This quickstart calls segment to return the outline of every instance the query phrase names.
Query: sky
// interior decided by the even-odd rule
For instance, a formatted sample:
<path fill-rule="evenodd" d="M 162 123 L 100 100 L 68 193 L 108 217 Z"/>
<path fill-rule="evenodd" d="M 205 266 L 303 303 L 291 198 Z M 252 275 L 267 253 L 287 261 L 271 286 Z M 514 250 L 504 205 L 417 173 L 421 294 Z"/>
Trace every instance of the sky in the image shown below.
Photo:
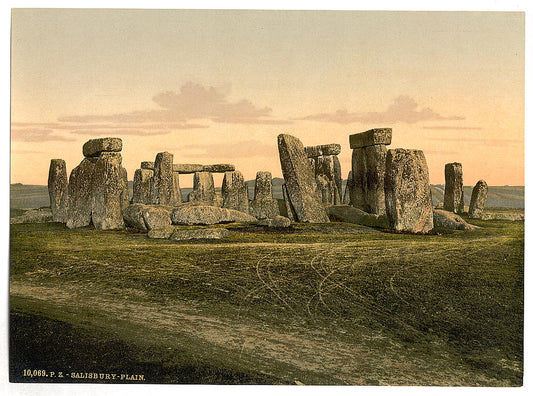
<path fill-rule="evenodd" d="M 69 173 L 83 159 L 82 144 L 92 138 L 110 136 L 123 139 L 123 163 L 131 180 L 141 161 L 153 161 L 159 151 L 173 152 L 175 163 L 233 163 L 248 181 L 260 170 L 271 171 L 274 177 L 281 177 L 276 136 L 283 132 L 297 137 L 306 145 L 341 143 L 340 159 L 344 179 L 351 167 L 350 134 L 387 126 L 393 129 L 392 147 L 424 150 L 432 184 L 444 184 L 444 164 L 451 162 L 463 163 L 464 185 L 472 185 L 482 178 L 490 185 L 524 185 L 524 12 L 256 11 L 202 10 L 24 9 L 12 10 L 11 72 L 11 183 L 46 185 L 51 158 L 64 158 Z M 192 175 L 183 175 L 180 180 L 183 187 L 192 185 Z M 215 181 L 220 184 L 223 176 L 217 175 Z"/>

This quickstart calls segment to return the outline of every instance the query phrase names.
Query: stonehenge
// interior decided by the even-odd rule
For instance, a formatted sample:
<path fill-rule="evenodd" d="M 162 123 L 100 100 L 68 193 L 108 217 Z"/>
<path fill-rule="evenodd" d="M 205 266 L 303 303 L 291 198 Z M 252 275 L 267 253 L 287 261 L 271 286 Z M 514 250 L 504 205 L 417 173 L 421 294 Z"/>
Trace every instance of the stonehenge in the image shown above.
<path fill-rule="evenodd" d="M 260 220 L 265 219 L 271 219 L 281 214 L 280 211 L 278 201 L 273 198 L 272 187 L 272 176 L 270 172 L 264 171 L 258 171 L 256 175 L 254 191 L 254 199 L 249 202 L 249 213 L 253 216 Z"/>
<path fill-rule="evenodd" d="M 320 195 L 324 204 L 331 204 L 335 205 L 340 203 L 342 192 L 342 178 L 340 162 L 337 156 L 341 151 L 341 144 L 326 144 L 317 146 L 308 146 L 304 148 L 306 154 L 309 159 L 311 166 L 314 170 L 315 178 Z"/>
<path fill-rule="evenodd" d="M 245 183 L 242 173 L 238 171 L 229 171 L 224 174 L 222 186 L 222 200 L 223 198 L 222 206 L 223 208 L 234 209 L 245 213 L 249 213 L 248 189 Z"/>
<path fill-rule="evenodd" d="M 463 213 L 464 211 L 463 175 L 461 163 L 453 162 L 455 163 L 449 163 L 445 165 L 445 182 L 444 205 L 444 210 L 446 210 L 455 213 Z"/>
<path fill-rule="evenodd" d="M 67 217 L 67 199 L 68 179 L 65 160 L 60 159 L 52 159 L 50 165 L 48 183 L 48 190 L 50 199 L 53 221 L 66 223 Z"/>
<path fill-rule="evenodd" d="M 483 180 L 479 180 L 473 189 L 469 206 L 469 210 L 468 213 L 470 218 L 480 218 L 485 206 L 487 198 L 488 190 L 487 183 Z"/>

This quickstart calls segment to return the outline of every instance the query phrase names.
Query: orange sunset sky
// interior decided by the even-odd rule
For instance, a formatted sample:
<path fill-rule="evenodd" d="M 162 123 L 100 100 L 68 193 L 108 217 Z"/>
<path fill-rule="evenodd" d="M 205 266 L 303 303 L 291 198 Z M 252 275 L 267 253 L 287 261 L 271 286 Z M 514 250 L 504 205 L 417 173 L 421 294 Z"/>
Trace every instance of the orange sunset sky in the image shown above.
<path fill-rule="evenodd" d="M 462 162 L 465 186 L 484 178 L 489 185 L 524 185 L 524 13 L 501 12 L 260 11 L 61 9 L 15 9 L 12 13 L 11 128 L 11 183 L 46 184 L 50 158 L 64 158 L 69 173 L 83 159 L 81 147 L 88 138 L 111 136 L 123 138 L 123 163 L 131 180 L 141 161 L 154 160 L 157 151 L 173 152 L 175 163 L 233 163 L 247 180 L 255 178 L 256 170 L 270 170 L 274 177 L 281 177 L 276 138 L 280 132 L 295 135 L 306 145 L 340 143 L 343 179 L 351 168 L 348 135 L 378 127 L 393 128 L 392 147 L 423 149 L 429 166 L 431 184 L 444 183 L 444 165 L 449 162 Z M 193 177 L 182 176 L 182 186 L 190 187 Z"/>

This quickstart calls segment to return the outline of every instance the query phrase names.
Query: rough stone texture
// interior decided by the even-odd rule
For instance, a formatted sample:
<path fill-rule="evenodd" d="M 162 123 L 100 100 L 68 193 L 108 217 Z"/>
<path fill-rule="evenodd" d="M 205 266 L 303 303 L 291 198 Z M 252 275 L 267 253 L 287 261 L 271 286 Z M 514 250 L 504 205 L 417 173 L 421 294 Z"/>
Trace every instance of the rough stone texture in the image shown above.
<path fill-rule="evenodd" d="M 133 203 L 140 203 L 147 204 L 151 203 L 151 188 L 154 171 L 153 170 L 145 169 L 137 169 L 134 174 L 133 187 Z"/>
<path fill-rule="evenodd" d="M 316 158 L 315 167 L 315 172 L 317 187 L 321 195 L 323 204 L 340 204 L 340 188 L 341 181 L 339 181 L 340 165 L 337 156 L 322 156 Z M 336 157 L 338 165 L 335 164 L 335 159 Z"/>
<path fill-rule="evenodd" d="M 458 215 L 445 210 L 435 209 L 433 211 L 433 219 L 434 227 L 436 231 L 441 230 L 471 230 L 481 228 L 468 223 Z"/>
<path fill-rule="evenodd" d="M 175 229 L 169 239 L 177 241 L 189 240 L 202 239 L 221 239 L 229 236 L 230 234 L 229 230 L 222 228 L 205 228 L 203 229 Z"/>
<path fill-rule="evenodd" d="M 309 146 L 305 147 L 305 152 L 307 156 L 311 158 L 315 157 L 324 156 L 336 155 L 340 154 L 341 150 L 341 144 L 325 144 L 327 145 Z"/>
<path fill-rule="evenodd" d="M 171 214 L 172 210 L 165 207 L 159 206 L 150 205 L 145 207 L 142 212 L 145 225 L 148 230 L 160 228 L 171 225 Z"/>
<path fill-rule="evenodd" d="M 141 169 L 152 170 L 153 172 L 155 165 L 156 164 L 152 161 L 145 161 L 141 162 Z"/>
<path fill-rule="evenodd" d="M 123 174 L 121 168 L 122 157 L 120 153 L 112 152 L 103 152 L 98 158 L 94 168 L 92 196 L 92 220 L 94 227 L 98 230 L 112 230 L 125 228 L 122 213 Z"/>
<path fill-rule="evenodd" d="M 333 179 L 337 187 L 337 189 L 339 196 L 339 203 L 342 196 L 342 173 L 340 161 L 336 155 L 334 155 L 333 157 L 332 155 L 333 165 Z"/>
<path fill-rule="evenodd" d="M 243 175 L 238 171 L 225 172 L 222 187 L 222 196 L 223 200 L 222 207 L 225 208 L 237 210 L 245 213 L 249 213 L 248 189 L 245 183 Z"/>
<path fill-rule="evenodd" d="M 491 212 L 493 213 L 481 213 L 481 217 L 479 217 L 483 220 L 495 220 L 516 221 L 524 221 L 525 219 L 525 214 L 523 213 L 497 213 Z"/>
<path fill-rule="evenodd" d="M 222 207 L 223 203 L 223 200 L 222 193 L 218 191 L 215 191 L 215 194 L 213 206 L 220 207 Z"/>
<path fill-rule="evenodd" d="M 36 223 L 43 223 L 55 221 L 53 218 L 52 210 L 49 208 L 41 208 L 37 209 L 31 209 L 27 211 L 21 215 L 10 218 L 10 224 Z"/>
<path fill-rule="evenodd" d="M 235 169 L 235 166 L 231 164 L 215 164 L 211 165 L 193 164 L 174 164 L 173 167 L 174 172 L 178 172 L 184 174 L 189 174 L 199 172 L 222 173 L 236 170 Z"/>
<path fill-rule="evenodd" d="M 386 159 L 385 189 L 386 209 L 391 228 L 398 231 L 404 231 L 414 233 L 428 233 L 433 227 L 433 215 L 431 195 L 429 183 L 429 173 L 424 154 L 421 150 L 394 149 L 388 151 Z"/>
<path fill-rule="evenodd" d="M 340 200 L 339 201 L 339 196 L 336 185 L 335 185 L 334 181 L 330 180 L 322 175 L 318 175 L 316 178 L 317 189 L 321 197 L 322 204 L 326 205 L 338 204 Z"/>
<path fill-rule="evenodd" d="M 462 165 L 459 163 L 450 163 L 445 165 L 445 182 L 444 205 L 444 209 L 454 213 L 463 213 L 464 211 L 463 179 Z"/>
<path fill-rule="evenodd" d="M 278 200 L 271 198 L 265 198 L 261 199 L 256 199 L 250 202 L 249 207 L 249 214 L 260 220 L 268 218 L 273 218 L 278 215 L 280 215 L 280 212 Z"/>
<path fill-rule="evenodd" d="M 152 229 L 148 231 L 147 236 L 148 238 L 157 239 L 168 239 L 173 234 L 177 227 L 176 226 L 168 225 L 170 226 L 166 226 L 158 228 Z"/>
<path fill-rule="evenodd" d="M 83 155 L 86 157 L 98 157 L 103 152 L 120 152 L 122 149 L 122 141 L 120 138 L 106 137 L 104 138 L 92 139 L 86 142 L 83 146 Z"/>
<path fill-rule="evenodd" d="M 488 188 L 487 183 L 483 180 L 479 180 L 473 189 L 470 202 L 469 209 L 468 214 L 469 212 L 469 217 L 474 218 L 480 218 L 483 211 L 485 207 L 486 202 L 488 193 Z"/>
<path fill-rule="evenodd" d="M 272 177 L 271 172 L 265 171 L 258 171 L 256 174 L 255 184 L 254 191 L 254 200 L 265 199 L 273 199 L 272 188 Z"/>
<path fill-rule="evenodd" d="M 66 226 L 72 229 L 91 225 L 92 202 L 93 181 L 95 166 L 98 158 L 84 158 L 79 165 L 72 170 L 69 178 L 68 191 L 67 219 Z"/>
<path fill-rule="evenodd" d="M 134 203 L 129 206 L 123 211 L 123 218 L 126 225 L 133 228 L 140 230 L 147 230 L 146 224 L 144 220 L 143 212 L 148 205 L 141 203 Z"/>
<path fill-rule="evenodd" d="M 207 205 L 215 205 L 215 190 L 213 177 L 211 173 L 207 172 L 195 172 L 193 179 L 193 191 L 189 195 L 189 202 L 203 202 Z"/>
<path fill-rule="evenodd" d="M 273 218 L 264 219 L 257 223 L 257 225 L 275 228 L 286 228 L 290 226 L 291 225 L 291 221 L 287 217 L 281 216 L 276 216 Z"/>
<path fill-rule="evenodd" d="M 377 129 L 372 129 L 365 132 L 350 135 L 349 138 L 350 144 L 350 148 L 354 149 L 366 147 L 374 145 L 390 145 L 392 138 L 392 128 L 375 128 Z"/>
<path fill-rule="evenodd" d="M 307 158 L 303 145 L 300 140 L 292 136 L 281 133 L 278 137 L 278 147 L 282 171 L 284 176 L 287 193 L 295 213 L 297 221 L 318 223 L 329 222 L 329 219 L 317 188 L 314 172 Z"/>
<path fill-rule="evenodd" d="M 370 214 L 360 209 L 345 205 L 333 205 L 328 207 L 328 214 L 332 220 L 362 225 L 370 227 L 387 228 L 389 227 L 389 222 L 386 215 L 382 215 Z"/>
<path fill-rule="evenodd" d="M 183 203 L 182 202 L 183 199 L 179 182 L 179 173 L 177 172 L 173 172 L 173 182 L 172 199 L 171 201 L 175 204 Z"/>
<path fill-rule="evenodd" d="M 204 165 L 203 170 L 203 172 L 220 173 L 235 171 L 235 166 L 232 164 L 215 164 L 211 165 Z"/>
<path fill-rule="evenodd" d="M 154 168 L 154 172 L 151 193 L 151 203 L 156 204 L 171 205 L 176 203 L 173 191 L 173 154 L 166 152 L 157 153 Z"/>
<path fill-rule="evenodd" d="M 354 149 L 352 155 L 352 170 L 353 184 L 350 197 L 351 206 L 357 207 L 369 213 L 381 215 L 386 213 L 384 188 L 385 166 L 387 151 L 385 145 L 375 145 L 362 148 Z"/>
<path fill-rule="evenodd" d="M 130 205 L 130 200 L 128 183 L 128 179 L 127 170 L 123 167 L 121 165 L 120 170 L 121 178 L 122 182 L 121 191 L 121 199 L 120 197 L 121 203 L 121 209 L 123 210 Z"/>
<path fill-rule="evenodd" d="M 290 201 L 290 199 L 288 195 L 286 186 L 284 183 L 282 186 L 283 199 L 285 204 L 285 208 L 287 215 L 287 217 L 292 221 L 290 222 L 295 222 L 296 220 L 296 215 L 294 211 L 294 209 Z"/>
<path fill-rule="evenodd" d="M 189 225 L 198 224 L 203 224 L 207 225 L 220 223 L 243 222 L 254 222 L 258 220 L 249 214 L 230 209 L 220 208 L 214 206 L 194 205 L 182 205 L 173 210 L 171 215 L 172 223 L 175 224 L 185 224 Z"/>
<path fill-rule="evenodd" d="M 53 221 L 66 223 L 67 217 L 68 178 L 65 161 L 61 159 L 52 159 L 50 164 L 48 182 L 48 189 L 53 220 Z"/>
<path fill-rule="evenodd" d="M 352 171 L 350 170 L 348 175 L 347 182 L 344 192 L 342 203 L 348 205 L 352 204 L 351 203 L 350 198 L 350 193 L 353 189 L 353 180 Z"/>
<path fill-rule="evenodd" d="M 182 174 L 190 174 L 203 171 L 204 166 L 200 164 L 173 164 L 173 171 Z"/>

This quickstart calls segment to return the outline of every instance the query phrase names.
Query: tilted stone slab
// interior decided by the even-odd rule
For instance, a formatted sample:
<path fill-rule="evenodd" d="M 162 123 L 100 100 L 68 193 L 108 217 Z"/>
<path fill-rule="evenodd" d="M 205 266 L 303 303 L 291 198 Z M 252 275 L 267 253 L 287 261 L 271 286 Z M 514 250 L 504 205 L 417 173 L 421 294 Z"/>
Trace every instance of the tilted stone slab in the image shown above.
<path fill-rule="evenodd" d="M 152 170 L 153 172 L 155 165 L 156 164 L 152 161 L 142 161 L 141 164 L 140 168 L 143 169 Z"/>
<path fill-rule="evenodd" d="M 329 222 L 329 219 L 317 188 L 314 172 L 307 158 L 302 142 L 294 136 L 283 134 L 278 135 L 278 147 L 281 166 L 288 196 L 293 208 L 298 222 L 311 222 L 316 223 Z"/>
<path fill-rule="evenodd" d="M 481 215 L 485 207 L 486 202 L 488 193 L 488 188 L 487 183 L 483 180 L 479 180 L 473 189 L 470 202 L 469 209 L 469 217 L 474 218 L 481 218 Z"/>
<path fill-rule="evenodd" d="M 214 205 L 216 200 L 214 182 L 212 173 L 207 172 L 195 172 L 193 179 L 193 191 L 189 195 L 189 202 L 202 202 L 208 205 Z"/>
<path fill-rule="evenodd" d="M 94 168 L 92 199 L 92 220 L 94 227 L 98 230 L 115 230 L 124 228 L 124 223 L 122 213 L 122 196 L 124 187 L 123 182 L 123 173 L 121 167 L 122 158 L 120 153 L 112 152 L 103 152 L 98 158 Z"/>
<path fill-rule="evenodd" d="M 376 145 L 390 145 L 392 140 L 392 128 L 375 128 L 361 133 L 353 134 L 349 136 L 350 146 L 351 149 L 363 148 L 364 147 Z"/>
<path fill-rule="evenodd" d="M 151 203 L 154 204 L 171 205 L 175 204 L 174 186 L 173 171 L 173 154 L 166 152 L 161 152 L 156 155 L 156 159 L 154 165 L 154 172 L 151 193 Z"/>
<path fill-rule="evenodd" d="M 286 184 L 283 184 L 282 187 L 283 200 L 285 205 L 285 209 L 287 216 L 291 221 L 291 222 L 295 222 L 296 220 L 296 215 L 293 207 L 290 201 L 290 199 L 287 192 Z"/>
<path fill-rule="evenodd" d="M 120 138 L 106 137 L 104 138 L 92 139 L 86 142 L 83 146 L 83 155 L 86 157 L 97 157 L 103 152 L 120 152 L 122 149 L 122 141 Z"/>
<path fill-rule="evenodd" d="M 463 180 L 462 164 L 457 162 L 453 163 L 445 164 L 445 181 L 444 204 L 444 209 L 454 213 L 464 213 L 464 203 Z"/>
<path fill-rule="evenodd" d="M 305 151 L 307 156 L 311 158 L 316 157 L 323 156 L 336 155 L 340 154 L 341 150 L 341 144 L 324 144 L 326 145 L 309 146 L 305 147 Z"/>
<path fill-rule="evenodd" d="M 223 208 L 234 209 L 246 213 L 249 211 L 248 193 L 248 189 L 245 183 L 242 173 L 238 171 L 233 171 L 229 172 L 225 172 L 221 190 L 223 199 L 222 206 Z"/>
<path fill-rule="evenodd" d="M 66 226 L 71 229 L 88 226 L 91 224 L 92 204 L 93 182 L 95 166 L 98 158 L 84 158 L 79 165 L 72 170 L 69 178 L 68 191 L 67 219 Z"/>
<path fill-rule="evenodd" d="M 133 196 L 132 200 L 135 205 L 135 203 L 150 204 L 151 202 L 151 187 L 154 171 L 149 169 L 137 169 L 134 174 L 133 187 Z"/>
<path fill-rule="evenodd" d="M 68 179 L 65 160 L 59 159 L 52 159 L 50 164 L 48 182 L 48 189 L 52 214 L 53 221 L 58 222 L 66 223 L 67 219 Z"/>
<path fill-rule="evenodd" d="M 258 171 L 256 174 L 255 184 L 254 191 L 254 200 L 263 199 L 273 199 L 272 188 L 272 177 L 271 172 L 265 171 Z"/>
<path fill-rule="evenodd" d="M 134 203 L 127 207 L 123 212 L 123 218 L 126 226 L 136 229 L 145 231 L 148 229 L 144 220 L 143 212 L 148 205 L 141 203 Z"/>
<path fill-rule="evenodd" d="M 257 223 L 258 226 L 262 226 L 272 228 L 286 228 L 290 227 L 291 223 L 290 219 L 286 217 L 282 216 L 275 216 L 274 218 L 270 218 L 264 219 Z"/>
<path fill-rule="evenodd" d="M 428 233 L 433 227 L 433 212 L 429 180 L 429 173 L 425 157 L 421 150 L 393 149 L 388 151 L 386 159 L 385 190 L 386 210 L 390 225 L 394 230 L 415 233 Z"/>
<path fill-rule="evenodd" d="M 240 212 L 235 210 L 204 205 L 182 205 L 172 210 L 171 219 L 173 224 L 184 224 L 188 225 L 201 224 L 208 225 L 221 223 L 242 222 L 257 222 L 256 218 L 246 213 Z"/>

